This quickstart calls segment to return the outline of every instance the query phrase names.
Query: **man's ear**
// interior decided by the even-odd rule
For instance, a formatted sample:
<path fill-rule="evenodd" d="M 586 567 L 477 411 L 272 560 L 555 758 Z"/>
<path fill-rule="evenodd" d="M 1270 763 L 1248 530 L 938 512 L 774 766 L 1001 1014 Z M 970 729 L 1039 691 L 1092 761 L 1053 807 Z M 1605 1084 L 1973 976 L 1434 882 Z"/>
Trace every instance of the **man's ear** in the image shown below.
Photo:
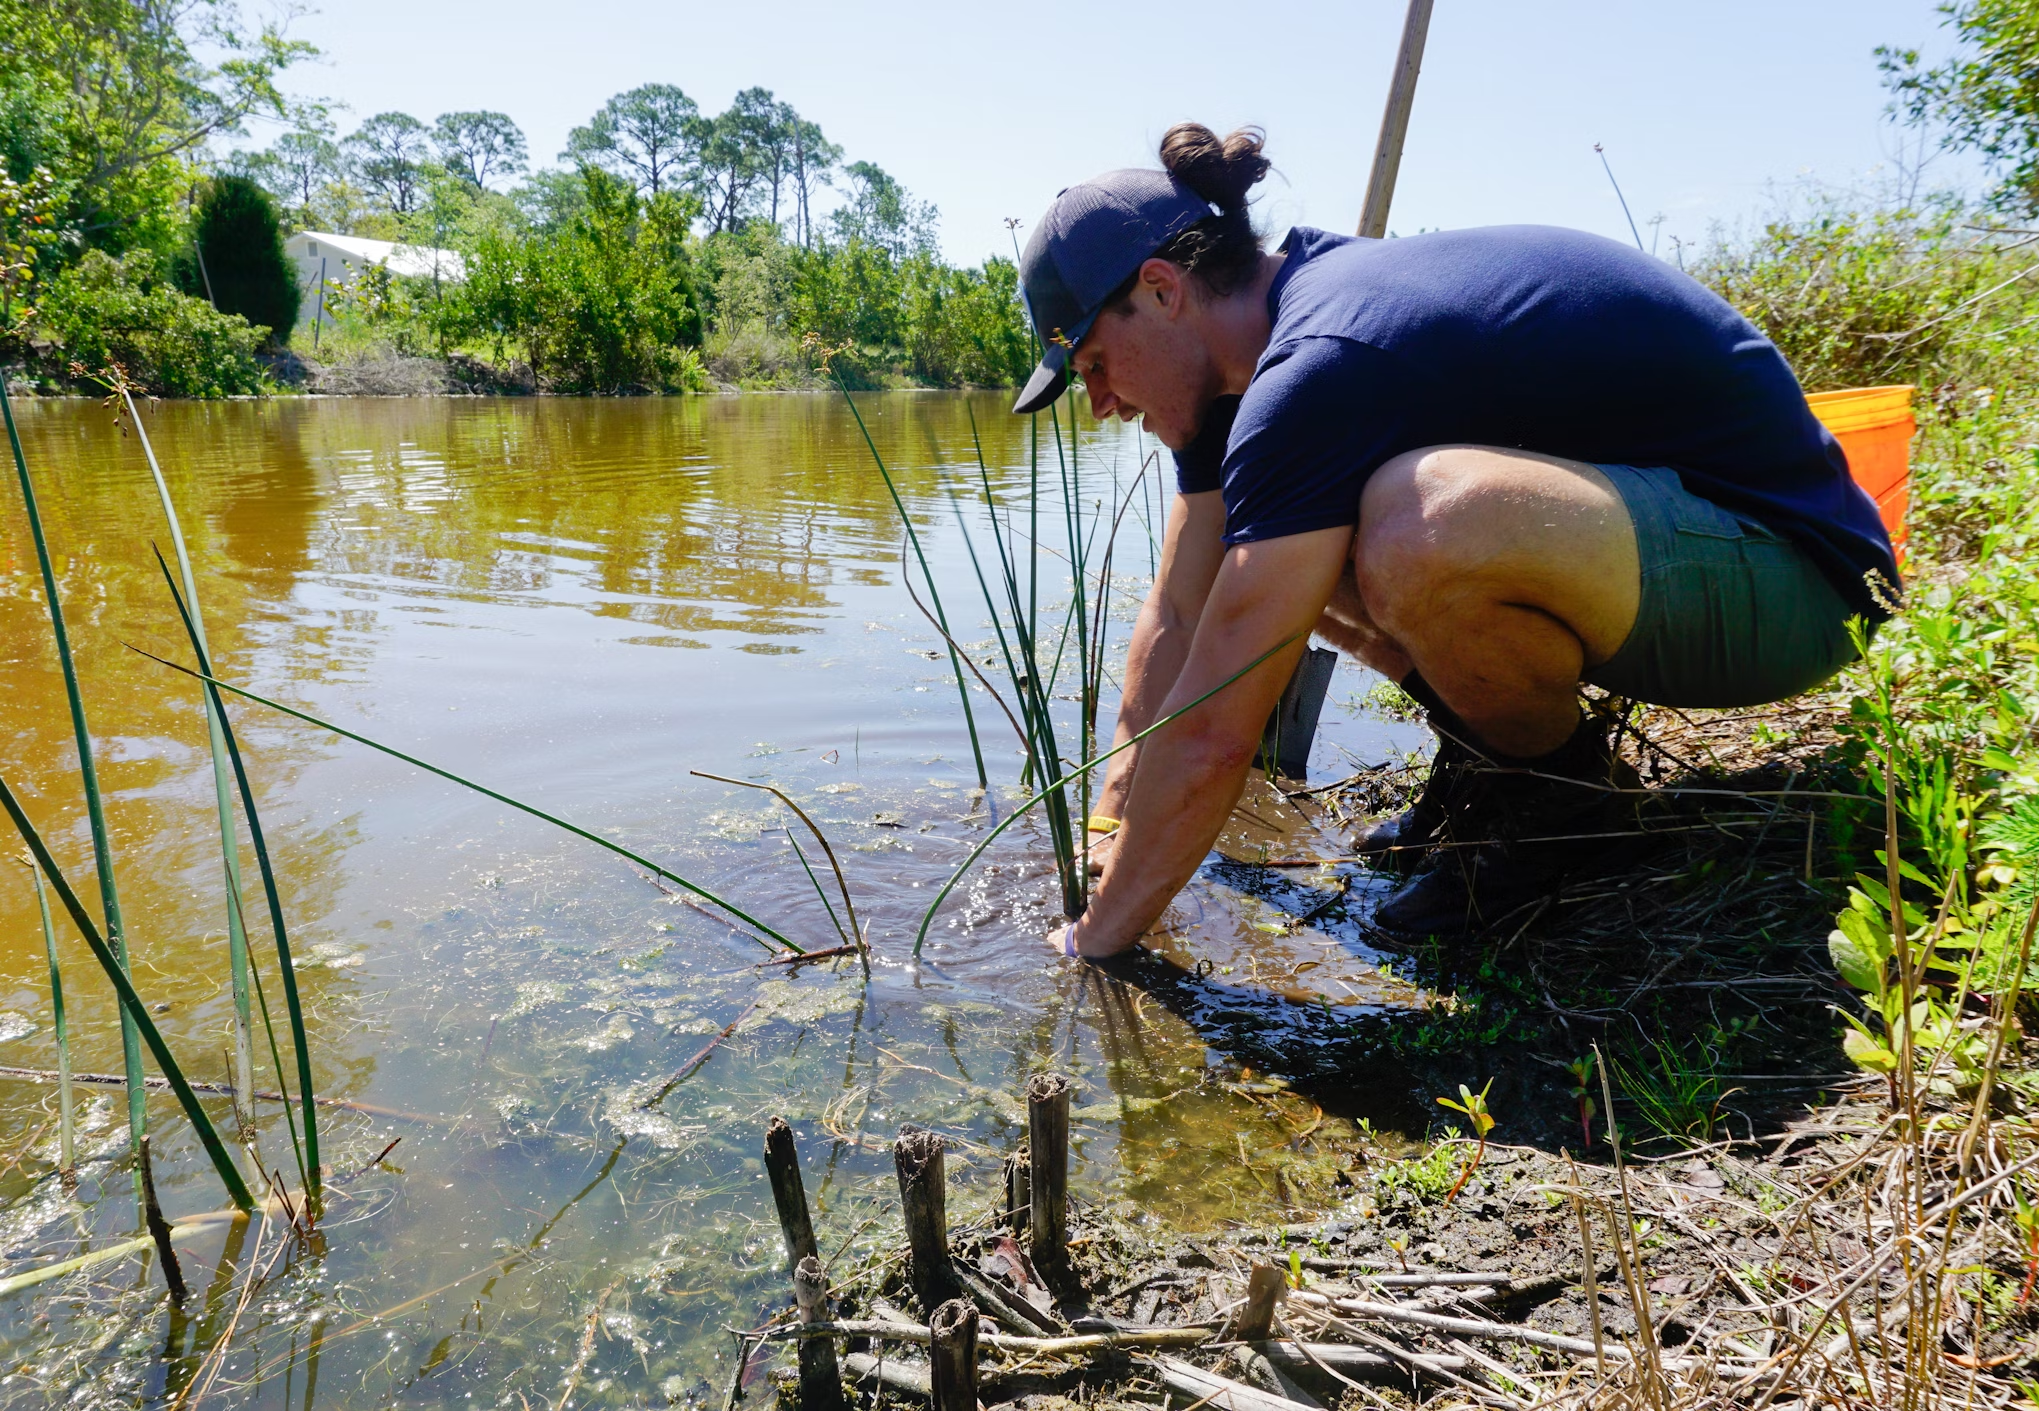
<path fill-rule="evenodd" d="M 1135 302 L 1146 301 L 1171 318 L 1177 316 L 1183 307 L 1188 291 L 1186 273 L 1178 264 L 1158 258 L 1149 258 L 1139 269 L 1139 282 L 1134 296 Z"/>

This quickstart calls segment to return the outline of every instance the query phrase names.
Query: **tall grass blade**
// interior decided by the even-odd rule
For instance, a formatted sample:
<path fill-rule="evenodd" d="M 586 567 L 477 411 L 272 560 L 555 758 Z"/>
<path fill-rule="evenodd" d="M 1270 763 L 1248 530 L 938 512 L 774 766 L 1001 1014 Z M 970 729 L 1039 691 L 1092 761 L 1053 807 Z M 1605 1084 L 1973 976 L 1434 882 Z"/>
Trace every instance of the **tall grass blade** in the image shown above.
<path fill-rule="evenodd" d="M 895 483 L 845 383 L 838 374 L 834 379 L 877 465 L 901 519 L 933 604 L 938 623 L 945 637 L 949 634 L 946 617 L 937 587 L 914 526 Z M 951 644 L 949 649 L 969 736 L 980 788 L 989 791 L 988 777 L 969 694 L 968 680 L 958 659 L 956 648 Z"/>
<path fill-rule="evenodd" d="M 216 678 L 169 661 L 129 644 L 129 649 L 172 670 L 208 682 L 218 688 L 369 747 L 538 818 L 609 851 L 673 883 L 749 925 L 796 954 L 805 954 L 804 948 L 726 900 L 634 852 L 562 818 L 470 780 L 359 733 Z"/>
<path fill-rule="evenodd" d="M 753 781 L 740 780 L 693 769 L 695 776 L 770 793 L 793 812 L 812 834 L 823 851 L 834 873 L 848 919 L 848 932 L 835 917 L 834 910 L 790 831 L 788 835 L 801 862 L 845 944 L 857 946 L 864 959 L 864 968 L 868 978 L 868 955 L 863 950 L 861 942 L 862 933 L 843 871 L 831 845 L 823 832 L 809 815 L 786 793 L 774 786 Z"/>
<path fill-rule="evenodd" d="M 126 971 L 65 878 L 4 778 L 0 778 L 0 801 L 116 991 L 122 1006 L 150 1051 L 205 1148 L 233 1203 L 243 1211 L 252 1211 L 255 1202 L 220 1137 L 135 990 Z M 129 1091 L 145 1098 L 147 1094 L 137 1079 Z"/>
<path fill-rule="evenodd" d="M 205 683 L 209 719 L 217 723 L 238 789 L 265 893 L 295 1054 L 302 1113 L 303 1143 L 290 1116 L 287 1084 L 266 1001 L 260 994 L 260 977 L 249 964 L 246 968 L 256 984 L 280 1090 L 286 1095 L 285 1117 L 309 1207 L 315 1218 L 322 1205 L 319 1134 L 308 1039 L 297 984 L 295 967 L 272 861 L 239 746 L 215 685 Z M 195 654 L 206 674 L 211 675 L 210 657 L 197 622 L 179 591 L 159 550 L 156 557 Z M 238 1085 L 238 1103 L 253 1111 L 252 1063 L 246 1086 Z"/>
<path fill-rule="evenodd" d="M 253 1055 L 248 946 L 245 924 L 241 867 L 234 823 L 222 717 L 214 697 L 209 692 L 204 695 L 227 907 L 230 971 L 234 1014 L 235 1106 L 243 1121 L 252 1119 Z M 185 626 L 202 663 L 210 659 L 203 614 L 179 516 L 131 394 L 123 384 L 117 388 L 142 449 L 167 522 L 183 585 Z"/>
<path fill-rule="evenodd" d="M 1298 640 L 1297 634 L 1291 634 L 1193 701 L 1163 717 L 1111 749 L 1074 767 L 1069 773 L 1056 778 L 1021 805 L 1005 820 L 991 830 L 964 860 L 936 894 L 924 915 L 916 937 L 913 955 L 919 957 L 932 921 L 941 904 L 983 853 L 1005 830 L 1039 803 L 1066 787 L 1073 779 L 1135 745 L 1213 697 Z"/>
<path fill-rule="evenodd" d="M 29 859 L 22 859 L 34 884 L 45 948 L 53 1012 L 53 1027 L 58 1066 L 59 1131 L 60 1149 L 59 1170 L 67 1180 L 73 1175 L 75 1168 L 75 1116 L 67 1017 L 53 924 L 42 874 Z"/>
<path fill-rule="evenodd" d="M 6 390 L 4 375 L 0 375 L 0 416 L 4 421 L 44 586 L 56 650 L 64 678 L 87 811 L 108 947 L 125 978 L 129 960 L 109 841 L 90 734 L 55 577 L 35 494 Z M 120 1016 L 124 1074 L 128 1087 L 128 1122 L 131 1153 L 138 1162 L 140 1137 L 146 1132 L 146 1108 L 139 1035 L 134 1021 L 124 1007 Z M 142 1198 L 138 1166 L 132 1178 L 138 1211 Z"/>

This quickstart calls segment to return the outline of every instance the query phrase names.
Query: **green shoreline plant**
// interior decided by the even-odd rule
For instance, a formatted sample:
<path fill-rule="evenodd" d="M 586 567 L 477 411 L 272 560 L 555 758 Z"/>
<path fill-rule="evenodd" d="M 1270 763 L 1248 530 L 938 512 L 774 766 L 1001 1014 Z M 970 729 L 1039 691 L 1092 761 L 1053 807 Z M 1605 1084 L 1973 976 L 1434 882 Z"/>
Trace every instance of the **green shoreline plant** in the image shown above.
<path fill-rule="evenodd" d="M 46 597 L 54 645 L 63 676 L 85 802 L 105 926 L 106 945 L 124 984 L 129 971 L 128 950 L 90 730 L 40 511 L 7 390 L 4 372 L 0 372 L 0 416 L 4 422 Z M 147 1129 L 146 1102 L 141 1059 L 141 1041 L 135 1020 L 124 1005 L 119 1012 L 131 1158 L 136 1162 L 131 1176 L 137 1212 L 144 1202 L 139 1164 L 140 1142 Z"/>

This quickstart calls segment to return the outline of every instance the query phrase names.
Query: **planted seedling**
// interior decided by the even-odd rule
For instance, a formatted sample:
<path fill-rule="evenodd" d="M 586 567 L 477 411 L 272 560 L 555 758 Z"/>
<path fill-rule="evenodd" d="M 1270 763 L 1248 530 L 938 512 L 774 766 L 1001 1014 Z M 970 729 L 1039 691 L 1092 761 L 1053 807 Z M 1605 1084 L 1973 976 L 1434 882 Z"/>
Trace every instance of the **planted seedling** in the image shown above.
<path fill-rule="evenodd" d="M 1440 1105 L 1465 1115 L 1474 1129 L 1477 1145 L 1472 1158 L 1442 1202 L 1448 1207 L 1479 1166 L 1483 1157 L 1488 1134 L 1497 1123 L 1489 1111 L 1486 1099 L 1492 1083 L 1491 1078 L 1476 1095 L 1464 1083 L 1459 1086 L 1460 1099 L 1456 1101 L 1445 1096 L 1435 1099 Z"/>

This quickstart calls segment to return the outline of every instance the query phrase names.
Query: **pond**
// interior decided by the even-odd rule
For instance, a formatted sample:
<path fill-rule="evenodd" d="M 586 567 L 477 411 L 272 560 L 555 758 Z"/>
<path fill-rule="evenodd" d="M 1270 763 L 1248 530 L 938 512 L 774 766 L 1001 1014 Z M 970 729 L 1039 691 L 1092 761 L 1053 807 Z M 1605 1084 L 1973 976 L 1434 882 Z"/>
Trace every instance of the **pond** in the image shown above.
<path fill-rule="evenodd" d="M 902 589 L 900 517 L 840 397 L 750 396 L 667 400 L 306 400 L 158 406 L 143 413 L 184 520 L 221 675 L 573 820 L 713 890 L 813 948 L 837 942 L 771 795 L 691 776 L 694 769 L 780 786 L 813 815 L 840 854 L 873 950 L 868 984 L 852 960 L 761 968 L 758 944 L 605 851 L 474 793 L 254 704 L 234 704 L 300 959 L 319 1085 L 334 1189 L 322 1252 L 215 1231 L 184 1242 L 189 1316 L 165 1308 L 159 1273 L 134 1256 L 0 1301 L 9 1403 L 171 1404 L 198 1382 L 210 1401 L 246 1405 L 551 1405 L 590 1333 L 575 1405 L 722 1404 L 733 1328 L 785 1303 L 782 1250 L 759 1160 L 765 1119 L 783 1113 L 797 1131 L 825 1256 L 897 1243 L 890 1137 L 909 1120 L 949 1136 L 955 1219 L 981 1215 L 1025 1123 L 1016 1099 L 1028 1073 L 1056 1067 L 1078 1080 L 1073 1186 L 1084 1199 L 1123 1195 L 1185 1227 L 1276 1217 L 1299 1199 L 1316 1122 L 1421 1125 L 1392 1085 L 1300 1083 L 1421 994 L 1364 943 L 1347 905 L 1381 885 L 1349 866 L 1252 867 L 1328 855 L 1335 837 L 1256 776 L 1219 851 L 1178 904 L 1148 978 L 1130 986 L 1055 958 L 1043 939 L 1061 911 L 1050 854 L 1032 818 L 1007 831 L 937 916 L 919 966 L 911 942 L 931 894 L 1024 794 L 1016 740 L 981 686 L 974 694 L 992 788 L 981 794 L 944 644 Z M 193 1078 L 230 1079 L 225 919 L 203 718 L 193 685 L 125 647 L 190 659 L 149 544 L 169 541 L 136 439 L 97 403 L 60 400 L 20 408 L 97 740 L 138 988 Z M 974 483 L 973 419 L 997 496 L 1023 495 L 1031 446 L 998 395 L 881 393 L 859 399 L 928 551 L 958 638 L 985 661 L 996 653 L 949 493 Z M 117 1091 L 88 1086 L 77 1189 L 55 1179 L 54 1088 L 0 1074 L 0 1276 L 126 1238 L 134 1225 Z M 0 508 L 0 765 L 85 893 L 92 865 L 62 688 L 25 521 L 11 478 Z M 1130 427 L 1084 429 L 1079 514 L 1129 501 L 1114 552 L 1106 658 L 1117 661 L 1148 578 L 1170 482 Z M 54 1067 L 42 939 L 27 873 L 10 865 L 0 900 L 0 1064 Z M 1316 783 L 1415 748 L 1421 733 L 1367 708 L 1373 676 L 1341 664 L 1311 763 Z M 79 1070 L 119 1072 L 114 1004 L 82 941 L 59 931 Z M 168 1094 L 150 1098 L 165 1205 L 173 1219 L 225 1203 Z M 243 1166 L 291 1171 L 289 1138 L 272 1103 L 245 1138 Z M 1069 571 L 1044 533 L 1039 590 L 1048 620 L 1070 596 Z M 234 1270 L 253 1258 L 268 1278 L 244 1303 Z M 257 963 L 275 964 L 251 893 Z"/>

